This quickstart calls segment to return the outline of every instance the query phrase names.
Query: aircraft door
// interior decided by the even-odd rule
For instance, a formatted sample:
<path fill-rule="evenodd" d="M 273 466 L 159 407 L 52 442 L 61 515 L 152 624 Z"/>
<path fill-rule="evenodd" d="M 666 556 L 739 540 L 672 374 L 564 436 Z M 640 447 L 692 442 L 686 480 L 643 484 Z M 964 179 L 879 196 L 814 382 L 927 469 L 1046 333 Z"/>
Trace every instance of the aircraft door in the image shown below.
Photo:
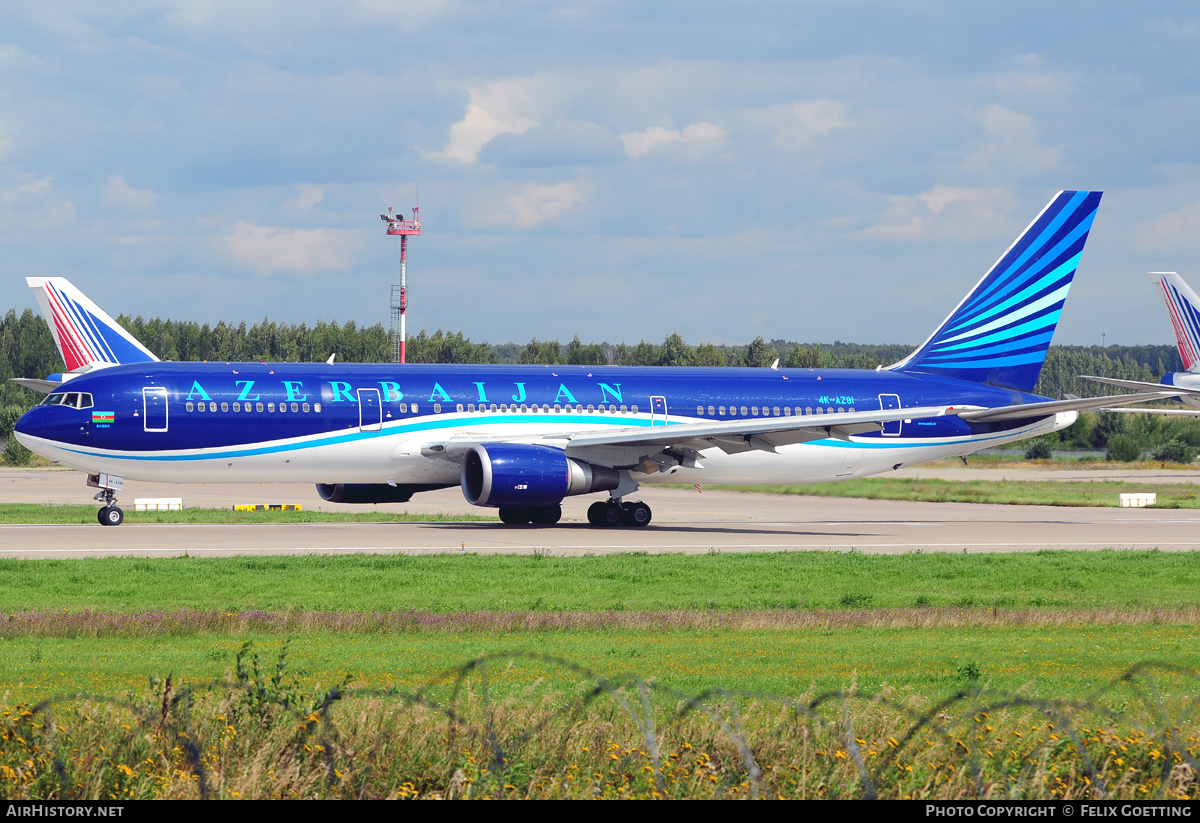
<path fill-rule="evenodd" d="M 164 432 L 168 430 L 167 393 L 166 387 L 144 387 L 143 392 L 143 423 L 144 431 L 151 432 Z"/>
<path fill-rule="evenodd" d="M 359 389 L 357 393 L 359 403 L 360 431 L 380 431 L 382 427 L 382 407 L 379 389 Z"/>
<path fill-rule="evenodd" d="M 651 421 L 651 426 L 660 425 L 666 425 L 667 419 L 667 406 L 665 396 L 652 396 L 650 399 Z"/>
<path fill-rule="evenodd" d="M 900 400 L 897 394 L 881 394 L 879 397 L 882 411 L 897 410 L 901 408 Z M 895 420 L 882 423 L 883 428 L 882 433 L 883 436 L 899 436 L 901 433 L 903 420 Z"/>

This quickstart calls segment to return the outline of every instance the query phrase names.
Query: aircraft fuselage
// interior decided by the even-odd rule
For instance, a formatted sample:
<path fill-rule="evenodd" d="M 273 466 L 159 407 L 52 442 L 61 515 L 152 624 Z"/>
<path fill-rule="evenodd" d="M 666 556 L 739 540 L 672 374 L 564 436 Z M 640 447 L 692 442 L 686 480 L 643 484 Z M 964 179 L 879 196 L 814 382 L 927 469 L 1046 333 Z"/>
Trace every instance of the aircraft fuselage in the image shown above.
<path fill-rule="evenodd" d="M 55 461 L 88 472 L 107 472 L 131 479 L 188 482 L 287 482 L 451 485 L 458 482 L 459 465 L 423 450 L 428 443 L 467 433 L 479 441 L 536 442 L 580 432 L 713 421 L 752 420 L 950 404 L 992 407 L 1045 400 L 1032 394 L 918 373 L 860 370 L 382 364 L 145 363 L 104 369 L 71 380 L 58 392 L 86 397 L 92 405 L 41 405 L 28 412 L 16 426 L 20 442 Z M 1077 416 L 1072 412 L 1015 421 L 970 424 L 953 415 L 891 422 L 878 431 L 732 454 L 715 447 L 702 450 L 701 466 L 631 466 L 639 482 L 806 483 L 868 475 L 940 457 L 964 454 L 1065 427 Z"/>

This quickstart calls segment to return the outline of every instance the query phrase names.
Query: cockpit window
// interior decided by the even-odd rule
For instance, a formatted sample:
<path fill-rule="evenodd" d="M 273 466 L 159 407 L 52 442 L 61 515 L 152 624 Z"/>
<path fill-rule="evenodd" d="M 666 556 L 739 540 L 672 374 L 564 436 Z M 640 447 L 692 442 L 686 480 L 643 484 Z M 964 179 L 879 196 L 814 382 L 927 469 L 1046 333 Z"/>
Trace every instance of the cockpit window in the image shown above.
<path fill-rule="evenodd" d="M 48 394 L 40 405 L 52 406 L 57 405 L 61 405 L 79 409 L 88 409 L 94 406 L 93 396 L 89 393 L 72 392 L 68 393 L 60 393 Z"/>

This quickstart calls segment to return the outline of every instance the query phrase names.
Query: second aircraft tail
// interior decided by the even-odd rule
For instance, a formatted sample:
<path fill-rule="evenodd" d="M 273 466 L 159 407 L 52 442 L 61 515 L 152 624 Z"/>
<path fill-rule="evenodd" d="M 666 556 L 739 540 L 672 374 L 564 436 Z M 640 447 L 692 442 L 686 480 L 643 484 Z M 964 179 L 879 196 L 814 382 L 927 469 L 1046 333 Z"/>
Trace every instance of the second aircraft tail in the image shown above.
<path fill-rule="evenodd" d="M 1176 336 L 1178 348 L 1185 370 L 1189 372 L 1200 372 L 1200 299 L 1176 272 L 1153 272 L 1149 275 L 1156 284 L 1165 306 Z"/>
<path fill-rule="evenodd" d="M 68 371 L 73 372 L 99 367 L 130 363 L 158 361 L 158 358 L 65 278 L 32 278 L 26 278 L 28 285 L 34 292 Z"/>

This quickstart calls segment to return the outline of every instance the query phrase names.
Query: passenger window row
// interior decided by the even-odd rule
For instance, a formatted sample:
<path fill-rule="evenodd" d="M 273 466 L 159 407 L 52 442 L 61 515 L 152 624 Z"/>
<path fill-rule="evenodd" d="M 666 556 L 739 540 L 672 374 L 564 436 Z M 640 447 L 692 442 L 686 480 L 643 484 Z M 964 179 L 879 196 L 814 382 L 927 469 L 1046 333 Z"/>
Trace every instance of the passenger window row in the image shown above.
<path fill-rule="evenodd" d="M 813 407 L 795 407 L 793 412 L 793 407 L 775 407 L 741 406 L 729 406 L 728 411 L 728 416 L 775 416 L 810 415 L 814 414 Z M 697 406 L 696 414 L 699 416 L 726 416 L 727 410 L 725 406 L 711 406 Z M 831 407 L 825 408 L 818 407 L 814 410 L 817 415 L 825 414 L 842 413 L 848 411 L 852 413 L 857 410 L 852 407 L 847 410 L 843 407 L 835 408 Z"/>
<path fill-rule="evenodd" d="M 255 403 L 247 402 L 243 404 L 235 400 L 232 404 L 232 411 L 236 413 L 264 412 L 273 413 L 277 411 L 275 402 L 259 402 Z M 321 403 L 310 404 L 293 402 L 289 404 L 281 402 L 278 406 L 278 413 L 290 412 L 321 413 Z M 218 403 L 214 401 L 193 403 L 193 401 L 187 401 L 184 408 L 189 412 L 218 412 Z M 220 402 L 220 412 L 229 412 L 231 403 L 226 402 Z"/>
<path fill-rule="evenodd" d="M 534 404 L 477 404 L 466 404 L 465 411 L 469 412 L 534 413 L 554 414 L 565 413 L 584 413 L 585 407 L 581 404 L 554 404 L 552 408 L 549 404 L 538 405 Z M 608 405 L 586 405 L 586 412 L 593 413 L 627 414 L 631 413 L 638 414 L 638 406 L 616 405 L 612 404 Z M 464 405 L 460 403 L 456 407 L 456 411 L 460 413 L 464 412 Z M 441 404 L 435 404 L 435 413 L 441 413 Z"/>

